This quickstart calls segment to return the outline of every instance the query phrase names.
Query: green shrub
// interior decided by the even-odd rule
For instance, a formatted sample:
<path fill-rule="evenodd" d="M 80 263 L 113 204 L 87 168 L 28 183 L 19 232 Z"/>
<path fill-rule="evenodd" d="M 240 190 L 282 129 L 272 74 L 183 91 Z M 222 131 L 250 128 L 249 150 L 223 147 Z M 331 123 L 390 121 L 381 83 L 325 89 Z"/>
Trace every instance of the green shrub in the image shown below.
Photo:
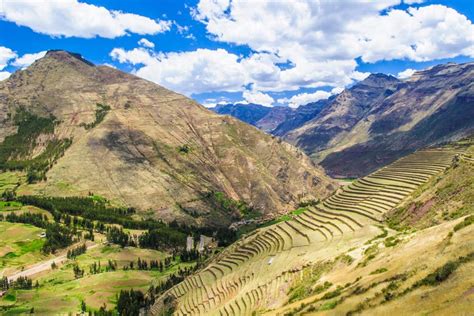
<path fill-rule="evenodd" d="M 110 110 L 110 106 L 97 103 L 96 105 L 95 118 L 94 122 L 86 124 L 87 123 L 82 123 L 79 125 L 83 127 L 87 130 L 91 129 L 95 127 L 102 122 L 107 114 Z"/>
<path fill-rule="evenodd" d="M 380 268 L 378 269 L 373 271 L 369 274 L 371 275 L 383 273 L 389 271 L 385 268 Z"/>
<path fill-rule="evenodd" d="M 390 237 L 386 238 L 384 241 L 385 248 L 386 247 L 393 247 L 399 243 L 401 241 L 393 236 Z"/>
<path fill-rule="evenodd" d="M 454 232 L 456 232 L 463 228 L 464 228 L 474 223 L 474 215 L 469 215 L 471 216 L 466 217 L 463 221 L 454 226 Z"/>

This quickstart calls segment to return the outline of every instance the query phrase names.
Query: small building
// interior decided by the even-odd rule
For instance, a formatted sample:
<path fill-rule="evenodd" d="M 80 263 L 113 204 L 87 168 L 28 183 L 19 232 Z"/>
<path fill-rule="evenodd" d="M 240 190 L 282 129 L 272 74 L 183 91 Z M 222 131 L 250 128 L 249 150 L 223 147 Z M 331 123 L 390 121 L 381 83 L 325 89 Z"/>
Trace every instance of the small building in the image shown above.
<path fill-rule="evenodd" d="M 216 247 L 216 243 L 214 239 L 215 238 L 204 236 L 206 235 L 201 235 L 197 251 L 202 252 L 206 249 L 212 248 Z"/>
<path fill-rule="evenodd" d="M 186 240 L 186 251 L 190 251 L 194 250 L 194 238 L 192 236 L 188 236 Z"/>

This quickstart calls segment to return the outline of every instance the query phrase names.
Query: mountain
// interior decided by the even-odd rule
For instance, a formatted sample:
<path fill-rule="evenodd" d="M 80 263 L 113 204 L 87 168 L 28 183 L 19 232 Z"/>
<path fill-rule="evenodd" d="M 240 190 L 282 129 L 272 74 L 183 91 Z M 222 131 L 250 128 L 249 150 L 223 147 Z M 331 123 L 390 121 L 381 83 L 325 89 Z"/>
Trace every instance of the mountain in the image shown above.
<path fill-rule="evenodd" d="M 226 115 L 230 115 L 242 121 L 255 126 L 260 119 L 261 119 L 271 111 L 271 107 L 267 107 L 257 104 L 247 104 L 238 103 L 234 104 L 225 104 L 221 105 L 219 104 L 210 109 L 219 114 Z"/>
<path fill-rule="evenodd" d="M 324 197 L 334 190 L 335 186 L 300 150 L 231 117 L 220 116 L 191 100 L 151 82 L 106 66 L 95 66 L 78 55 L 62 51 L 49 51 L 44 57 L 0 83 L 0 169 L 26 170 L 29 184 L 17 189 L 18 194 L 41 194 L 60 196 L 96 194 L 109 199 L 112 203 L 134 207 L 148 215 L 168 221 L 176 219 L 194 224 L 226 225 L 254 210 L 269 216 L 294 208 L 299 201 Z"/>
<path fill-rule="evenodd" d="M 317 116 L 333 99 L 335 97 L 330 97 L 329 99 L 325 99 L 303 105 L 300 106 L 293 111 L 287 115 L 286 119 L 281 121 L 271 132 L 274 135 L 279 136 L 283 136 L 289 132 L 303 125 L 303 124 Z"/>
<path fill-rule="evenodd" d="M 272 133 L 273 135 L 273 130 L 281 124 L 289 119 L 295 112 L 292 108 L 284 106 L 276 106 L 271 108 L 271 110 L 255 124 L 259 128 L 264 131 L 268 133 Z"/>
<path fill-rule="evenodd" d="M 329 102 L 333 97 L 328 100 L 322 100 L 304 105 L 301 106 L 295 109 L 284 106 L 267 107 L 256 104 L 240 104 L 242 103 L 219 105 L 210 109 L 219 114 L 230 115 L 242 121 L 255 126 L 268 133 L 278 136 L 282 136 L 290 131 L 299 127 L 316 116 Z"/>
<path fill-rule="evenodd" d="M 394 160 L 417 149 L 461 138 L 474 132 L 474 79 L 474 63 L 459 64 L 449 63 L 417 72 L 410 78 L 404 81 L 382 74 L 374 74 L 341 93 L 314 118 L 300 127 L 289 132 L 283 136 L 286 140 L 300 147 L 315 160 L 320 162 L 329 174 L 336 177 L 357 177 L 365 175 Z"/>

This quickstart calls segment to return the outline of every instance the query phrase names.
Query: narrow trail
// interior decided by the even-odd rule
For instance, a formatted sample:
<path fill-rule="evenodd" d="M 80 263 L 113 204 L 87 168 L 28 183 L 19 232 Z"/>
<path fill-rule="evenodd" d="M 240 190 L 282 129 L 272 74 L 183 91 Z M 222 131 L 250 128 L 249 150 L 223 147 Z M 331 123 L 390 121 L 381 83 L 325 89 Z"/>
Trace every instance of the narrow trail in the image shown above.
<path fill-rule="evenodd" d="M 46 271 L 51 269 L 52 263 L 59 264 L 64 262 L 68 260 L 66 252 L 64 254 L 48 260 L 41 262 L 35 264 L 28 268 L 9 276 L 7 276 L 9 281 L 14 281 L 21 277 L 30 277 L 41 272 Z M 93 243 L 95 244 L 86 244 L 87 250 L 89 250 L 97 247 L 100 244 Z"/>

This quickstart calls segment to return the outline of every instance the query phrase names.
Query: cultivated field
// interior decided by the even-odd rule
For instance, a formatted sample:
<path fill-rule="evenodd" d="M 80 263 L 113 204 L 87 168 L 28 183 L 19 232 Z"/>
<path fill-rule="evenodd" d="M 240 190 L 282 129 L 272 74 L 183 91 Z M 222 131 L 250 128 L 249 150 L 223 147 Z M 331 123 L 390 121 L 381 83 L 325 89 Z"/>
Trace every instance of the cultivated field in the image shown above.
<path fill-rule="evenodd" d="M 136 261 L 138 257 L 142 260 L 162 260 L 167 256 L 165 253 L 153 250 L 130 247 L 123 248 L 113 245 L 101 244 L 74 259 L 68 260 L 63 263 L 58 263 L 58 267 L 53 270 L 49 269 L 34 276 L 32 280 L 39 282 L 39 287 L 32 290 L 10 290 L 7 296 L 0 300 L 0 306 L 10 306 L 6 314 L 16 314 L 28 312 L 33 308 L 35 313 L 46 315 L 61 313 L 77 313 L 83 300 L 88 307 L 96 310 L 105 305 L 108 310 L 113 309 L 116 303 L 116 297 L 120 290 L 136 289 L 146 292 L 151 285 L 157 285 L 170 274 L 176 272 L 179 267 L 193 266 L 193 263 L 185 263 L 173 262 L 171 267 L 162 272 L 155 270 L 124 270 L 123 267 L 129 265 L 130 261 Z M 85 271 L 84 277 L 79 278 L 75 277 L 73 270 L 75 264 Z M 90 273 L 90 265 L 101 263 L 101 271 L 95 274 Z M 107 270 L 109 259 L 117 266 L 115 271 Z"/>
<path fill-rule="evenodd" d="M 370 244 L 375 240 L 382 239 L 386 249 L 394 246 L 403 238 L 394 231 L 381 225 L 386 214 L 402 203 L 408 200 L 421 185 L 443 173 L 453 162 L 453 158 L 460 153 L 455 150 L 431 149 L 417 152 L 348 185 L 343 187 L 333 195 L 315 206 L 308 207 L 306 211 L 291 215 L 285 220 L 277 224 L 262 228 L 236 243 L 221 254 L 206 268 L 171 289 L 160 298 L 152 309 L 152 313 L 158 314 L 162 308 L 165 299 L 175 301 L 177 315 L 247 315 L 277 309 L 289 301 L 289 297 L 302 276 L 309 269 L 319 271 L 326 261 L 334 265 L 344 261 L 357 261 L 359 266 L 366 266 L 379 254 L 378 247 Z M 330 295 L 339 296 L 342 289 L 331 289 L 337 292 Z M 333 308 L 338 304 L 334 304 L 323 308 L 328 309 Z"/>

